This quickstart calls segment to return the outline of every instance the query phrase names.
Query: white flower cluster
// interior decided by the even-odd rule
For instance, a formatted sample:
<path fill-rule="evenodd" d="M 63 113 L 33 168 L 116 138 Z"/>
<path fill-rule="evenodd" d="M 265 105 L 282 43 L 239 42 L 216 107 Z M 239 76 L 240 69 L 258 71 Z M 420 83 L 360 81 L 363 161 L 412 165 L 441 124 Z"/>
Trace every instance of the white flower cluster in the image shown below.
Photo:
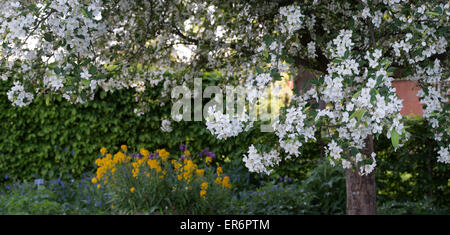
<path fill-rule="evenodd" d="M 316 42 L 312 41 L 307 44 L 308 57 L 311 58 L 316 58 L 317 56 L 316 52 L 315 43 Z"/>
<path fill-rule="evenodd" d="M 337 144 L 333 139 L 328 145 L 328 148 L 326 150 L 328 155 L 329 153 L 330 157 L 332 157 L 334 161 L 337 160 L 341 159 L 341 154 L 343 151 L 343 149 L 338 145 Z"/>
<path fill-rule="evenodd" d="M 410 78 L 412 80 L 420 80 L 432 86 L 428 86 L 428 95 L 422 89 L 418 92 L 417 96 L 421 97 L 420 102 L 425 106 L 424 113 L 424 118 L 431 118 L 435 112 L 439 112 L 443 109 L 443 105 L 449 100 L 445 97 L 448 91 L 439 88 L 443 74 L 443 69 L 440 65 L 440 62 L 437 58 L 434 62 L 434 66 L 423 69 L 417 66 L 416 73 L 414 77 Z"/>
<path fill-rule="evenodd" d="M 374 152 L 371 154 L 372 162 L 371 164 L 367 164 L 360 167 L 360 174 L 363 175 L 367 175 L 371 173 L 372 173 L 376 166 L 376 158 L 375 160 L 376 154 Z"/>
<path fill-rule="evenodd" d="M 351 39 L 352 35 L 352 31 L 350 30 L 341 30 L 336 38 L 332 41 L 333 47 L 330 48 L 331 54 L 332 57 L 335 58 L 340 57 L 344 57 L 345 53 L 353 48 L 354 44 Z"/>
<path fill-rule="evenodd" d="M 281 160 L 279 153 L 275 150 L 271 150 L 270 152 L 266 153 L 259 154 L 254 145 L 249 146 L 248 154 L 243 156 L 243 160 L 245 164 L 245 165 L 249 170 L 251 172 L 270 174 L 272 170 L 268 168 L 270 168 L 278 164 Z"/>
<path fill-rule="evenodd" d="M 444 81 L 444 69 L 440 66 L 440 61 L 437 59 L 427 67 L 424 68 L 417 66 L 415 75 L 407 78 L 411 80 L 419 80 L 428 85 L 426 92 L 421 88 L 416 95 L 420 98 L 420 102 L 423 106 L 423 117 L 427 119 L 431 125 L 434 135 L 434 139 L 442 145 L 438 153 L 438 162 L 450 164 L 449 151 L 449 147 L 444 147 L 448 145 L 448 141 L 450 134 L 450 130 L 447 126 L 445 120 L 444 123 L 438 121 L 438 118 L 449 121 L 445 117 L 448 111 L 444 111 L 444 107 L 449 101 L 447 97 L 449 92 L 448 87 L 449 83 L 448 79 Z M 443 114 L 445 118 L 440 118 Z"/>
<path fill-rule="evenodd" d="M 164 132 L 170 132 L 172 131 L 171 122 L 167 119 L 163 119 L 165 120 L 162 120 L 161 126 L 161 130 Z"/>
<path fill-rule="evenodd" d="M 264 87 L 273 80 L 272 79 L 272 78 L 270 74 L 266 73 L 261 73 L 263 74 L 258 74 L 255 79 L 257 83 L 256 86 L 259 87 Z"/>
<path fill-rule="evenodd" d="M 303 26 L 303 22 L 304 16 L 301 11 L 301 9 L 299 6 L 291 5 L 289 6 L 280 8 L 279 13 L 281 16 L 286 18 L 287 19 L 281 21 L 280 26 L 279 25 L 282 34 L 287 33 L 291 35 L 296 31 L 302 28 Z"/>
<path fill-rule="evenodd" d="M 63 87 L 64 87 L 63 80 L 60 76 L 57 76 L 56 74 L 52 74 L 48 76 L 44 76 L 44 81 L 43 79 L 44 85 L 44 87 L 49 89 L 53 91 L 56 91 Z"/>
<path fill-rule="evenodd" d="M 206 120 L 206 125 L 208 130 L 219 139 L 225 139 L 229 137 L 233 137 L 239 134 L 244 131 L 248 131 L 253 126 L 253 122 L 249 121 L 249 117 L 245 112 L 240 115 L 235 114 L 233 115 L 227 114 L 223 114 L 220 110 L 216 112 L 216 106 L 211 106 L 213 107 L 209 107 L 208 112 L 209 116 Z"/>
<path fill-rule="evenodd" d="M 351 40 L 351 31 L 341 31 L 338 37 L 329 44 L 332 59 L 337 59 L 338 63 L 331 63 L 328 68 L 328 73 L 324 75 L 324 81 L 323 86 L 318 89 L 324 102 L 332 105 L 327 108 L 319 111 L 315 118 L 316 122 L 319 118 L 327 118 L 329 123 L 338 126 L 337 131 L 340 141 L 349 143 L 349 148 L 355 148 L 360 151 L 366 147 L 365 139 L 370 135 L 379 134 L 386 130 L 387 138 L 391 138 L 391 133 L 394 129 L 400 136 L 404 131 L 404 127 L 401 121 L 402 117 L 399 113 L 402 107 L 402 101 L 398 99 L 391 82 L 393 78 L 389 76 L 385 69 L 386 64 L 381 62 L 382 50 L 378 49 L 368 52 L 364 58 L 368 61 L 368 68 L 364 68 L 364 72 L 361 77 L 359 65 L 351 55 L 351 50 L 353 43 Z M 362 175 L 370 174 L 376 166 L 375 153 L 370 156 L 365 156 L 359 153 L 355 156 L 344 159 L 341 154 L 346 154 L 342 146 L 339 146 L 338 142 L 333 139 L 326 149 L 331 159 L 332 165 L 336 162 L 341 162 L 343 168 L 350 168 L 354 164 Z M 350 76 L 354 78 L 354 82 L 359 83 L 360 91 L 355 91 L 346 87 L 345 78 Z M 381 87 L 387 88 L 387 94 L 382 95 L 377 91 Z M 363 159 L 370 159 L 372 162 L 361 165 Z M 349 114 L 353 114 L 351 118 Z"/>
<path fill-rule="evenodd" d="M 370 53 L 369 50 L 364 58 L 369 61 L 369 67 L 372 68 L 376 68 L 378 65 L 379 64 L 378 61 L 381 57 L 382 55 L 382 51 L 379 49 L 375 49 L 373 53 Z"/>
<path fill-rule="evenodd" d="M 93 60 L 96 55 L 93 46 L 98 38 L 103 37 L 106 33 L 106 27 L 101 21 L 102 2 L 98 0 L 84 1 L 77 0 L 39 1 L 34 1 L 35 6 L 32 10 L 22 11 L 29 8 L 26 2 L 8 0 L 0 2 L 1 11 L 0 16 L 0 44 L 4 45 L 0 48 L 0 52 L 7 66 L 11 67 L 15 62 L 19 62 L 23 65 L 11 75 L 22 74 L 24 79 L 36 78 L 35 71 L 30 69 L 29 65 L 42 63 L 38 61 L 46 61 L 54 66 L 46 70 L 41 83 L 32 82 L 32 84 L 43 84 L 43 88 L 56 92 L 64 92 L 63 97 L 79 101 L 79 97 L 72 97 L 75 92 L 62 90 L 65 84 L 61 78 L 63 74 L 77 73 L 71 63 L 66 63 L 69 57 L 76 55 L 79 60 L 86 58 Z M 88 80 L 86 87 L 86 82 L 80 82 L 79 88 L 86 89 L 91 98 L 98 83 L 90 81 L 93 77 L 86 69 L 82 67 L 81 78 Z M 57 66 L 61 74 L 59 74 L 54 74 L 52 69 Z M 29 104 L 29 102 L 18 102 L 22 104 Z M 37 92 L 40 87 L 33 87 Z"/>
<path fill-rule="evenodd" d="M 438 160 L 436 161 L 441 162 L 448 164 L 450 164 L 450 157 L 449 150 L 450 146 L 446 147 L 441 147 L 439 151 L 438 152 Z"/>
<path fill-rule="evenodd" d="M 12 102 L 13 105 L 21 107 L 25 106 L 31 103 L 34 97 L 32 93 L 27 92 L 24 90 L 24 86 L 17 81 L 15 81 L 13 86 L 10 91 L 7 92 L 8 99 Z"/>
<path fill-rule="evenodd" d="M 273 125 L 279 140 L 280 145 L 288 155 L 288 158 L 292 156 L 292 155 L 296 157 L 300 154 L 299 149 L 302 145 L 303 142 L 307 142 L 311 139 L 316 140 L 314 136 L 316 130 L 314 126 L 306 127 L 304 122 L 306 118 L 306 116 L 302 111 L 306 102 L 301 102 L 298 106 L 294 106 L 286 110 L 286 118 L 283 123 L 278 119 Z"/>

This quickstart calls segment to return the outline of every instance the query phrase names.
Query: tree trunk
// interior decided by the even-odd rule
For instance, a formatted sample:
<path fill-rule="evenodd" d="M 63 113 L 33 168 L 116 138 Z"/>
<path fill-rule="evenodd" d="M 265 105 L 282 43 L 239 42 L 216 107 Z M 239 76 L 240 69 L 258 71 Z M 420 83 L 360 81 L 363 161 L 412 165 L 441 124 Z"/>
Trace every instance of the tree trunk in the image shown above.
<path fill-rule="evenodd" d="M 370 173 L 369 175 L 361 176 L 357 170 L 348 169 L 346 172 L 346 186 L 347 208 L 347 215 L 376 215 L 376 193 L 375 174 L 375 170 Z M 369 136 L 366 140 L 366 148 L 362 151 L 366 156 L 370 156 L 374 149 L 373 137 Z"/>
<path fill-rule="evenodd" d="M 346 184 L 347 206 L 347 214 L 352 215 L 365 215 L 376 214 L 376 196 L 375 173 L 374 171 L 370 174 L 366 176 L 361 176 L 358 171 L 346 170 Z M 302 65 L 298 65 L 299 70 L 295 80 L 294 88 L 298 89 L 300 96 L 310 89 L 312 86 L 308 79 L 316 79 L 316 75 L 314 72 L 306 71 Z M 374 147 L 373 136 L 370 136 L 365 140 L 367 148 L 363 149 L 362 154 L 369 156 L 374 152 Z M 326 105 L 322 100 L 319 100 L 319 110 L 325 109 Z"/>

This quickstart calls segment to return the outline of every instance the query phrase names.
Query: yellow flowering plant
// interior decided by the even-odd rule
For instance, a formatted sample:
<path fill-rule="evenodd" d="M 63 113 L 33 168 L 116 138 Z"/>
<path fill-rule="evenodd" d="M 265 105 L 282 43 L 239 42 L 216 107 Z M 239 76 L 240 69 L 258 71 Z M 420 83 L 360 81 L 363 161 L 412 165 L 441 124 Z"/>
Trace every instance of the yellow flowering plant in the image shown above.
<path fill-rule="evenodd" d="M 187 148 L 182 150 L 180 156 L 172 155 L 165 149 L 158 149 L 153 152 L 141 147 L 138 154 L 130 154 L 126 145 L 121 145 L 121 151 L 114 154 L 108 152 L 106 148 L 101 148 L 101 156 L 95 160 L 96 168 L 96 176 L 90 181 L 105 190 L 111 195 L 111 204 L 116 212 L 129 214 L 138 213 L 147 213 L 151 214 L 158 213 L 169 214 L 173 213 L 194 214 L 211 214 L 217 209 L 225 207 L 231 196 L 231 188 L 230 177 L 226 175 L 221 167 L 210 164 L 205 164 L 204 159 L 195 158 L 196 154 L 191 153 Z"/>

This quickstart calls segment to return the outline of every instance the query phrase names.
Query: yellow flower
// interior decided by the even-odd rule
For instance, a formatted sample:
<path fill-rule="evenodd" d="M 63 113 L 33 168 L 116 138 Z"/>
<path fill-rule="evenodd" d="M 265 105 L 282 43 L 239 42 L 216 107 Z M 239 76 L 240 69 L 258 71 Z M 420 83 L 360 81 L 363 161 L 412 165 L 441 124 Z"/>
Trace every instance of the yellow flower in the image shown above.
<path fill-rule="evenodd" d="M 231 184 L 229 182 L 230 179 L 229 176 L 225 176 L 222 181 L 222 187 L 227 188 L 231 188 Z"/>
<path fill-rule="evenodd" d="M 101 155 L 105 155 L 105 154 L 107 151 L 108 150 L 104 147 L 103 146 L 100 150 Z"/>
<path fill-rule="evenodd" d="M 118 153 L 117 151 L 116 155 L 115 153 L 112 161 L 113 164 L 122 163 L 120 162 L 125 162 L 126 158 L 125 154 L 119 151 Z"/>
<path fill-rule="evenodd" d="M 219 177 L 217 177 L 215 181 L 216 181 L 216 184 L 221 185 L 222 183 L 222 179 Z"/>
<path fill-rule="evenodd" d="M 217 173 L 219 177 L 223 172 L 223 169 L 221 167 L 217 167 Z"/>
<path fill-rule="evenodd" d="M 113 205 L 112 204 L 110 208 L 113 209 L 116 207 Z"/>
<path fill-rule="evenodd" d="M 132 169 L 132 171 L 133 177 L 137 178 L 139 173 L 139 168 L 134 168 L 136 169 Z"/>
<path fill-rule="evenodd" d="M 134 193 L 135 189 L 135 187 L 131 187 L 133 188 L 130 188 L 130 192 L 133 193 Z"/>
<path fill-rule="evenodd" d="M 160 165 L 159 166 L 159 162 L 155 159 L 150 159 L 152 160 L 148 160 L 148 162 L 147 162 L 151 169 L 155 169 L 157 172 L 161 172 L 162 169 Z"/>
<path fill-rule="evenodd" d="M 196 175 L 199 177 L 204 175 L 204 171 L 206 170 L 202 169 L 197 169 L 196 171 Z"/>
<path fill-rule="evenodd" d="M 147 149 L 143 148 L 140 148 L 140 153 L 146 158 L 148 158 L 150 154 L 150 153 Z"/>
<path fill-rule="evenodd" d="M 207 190 L 208 186 L 208 182 L 203 182 L 201 185 L 201 189 L 203 190 Z"/>
<path fill-rule="evenodd" d="M 182 164 L 176 161 L 172 164 L 174 165 L 174 169 L 179 170 L 177 169 L 181 168 Z"/>
<path fill-rule="evenodd" d="M 166 160 L 170 155 L 171 154 L 164 149 L 158 149 L 157 151 L 159 156 L 161 157 L 162 161 L 166 161 Z"/>
<path fill-rule="evenodd" d="M 126 152 L 127 150 L 127 145 L 121 145 L 121 149 Z"/>
<path fill-rule="evenodd" d="M 207 156 L 205 159 L 205 162 L 208 166 L 212 161 L 212 157 Z"/>
<path fill-rule="evenodd" d="M 96 180 L 98 179 L 94 177 L 94 178 L 91 179 L 91 181 L 94 185 L 95 184 L 99 181 Z"/>
<path fill-rule="evenodd" d="M 177 179 L 180 180 L 181 180 L 183 176 L 181 175 L 177 175 Z"/>
<path fill-rule="evenodd" d="M 206 190 L 201 190 L 200 192 L 200 196 L 204 199 L 206 199 Z"/>
<path fill-rule="evenodd" d="M 185 156 L 190 156 L 190 151 L 189 150 L 185 150 L 184 153 Z"/>
<path fill-rule="evenodd" d="M 101 187 L 100 184 L 97 184 L 97 188 L 99 189 Z"/>

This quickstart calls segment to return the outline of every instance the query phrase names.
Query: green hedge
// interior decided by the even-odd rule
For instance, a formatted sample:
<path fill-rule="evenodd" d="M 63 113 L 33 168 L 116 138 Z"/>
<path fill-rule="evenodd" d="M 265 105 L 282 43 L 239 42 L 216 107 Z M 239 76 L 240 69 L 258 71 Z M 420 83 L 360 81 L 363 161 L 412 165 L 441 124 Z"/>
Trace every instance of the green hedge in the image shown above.
<path fill-rule="evenodd" d="M 12 84 L 0 80 L 0 123 L 2 131 L 0 133 L 0 183 L 2 176 L 8 175 L 10 179 L 24 180 L 38 178 L 66 178 L 70 176 L 77 177 L 84 172 L 93 170 L 93 163 L 103 145 L 111 151 L 118 151 L 121 144 L 125 144 L 129 146 L 130 151 L 136 151 L 141 147 L 153 150 L 160 148 L 165 148 L 169 151 L 179 151 L 179 144 L 187 144 L 191 151 L 198 152 L 207 147 L 212 151 L 217 152 L 217 161 L 223 161 L 227 158 L 232 159 L 240 159 L 248 150 L 249 143 L 277 141 L 273 133 L 263 134 L 259 133 L 258 129 L 227 140 L 218 140 L 209 133 L 204 122 L 172 122 L 173 132 L 165 133 L 160 130 L 161 118 L 170 113 L 170 104 L 161 107 L 157 104 L 149 102 L 150 111 L 140 117 L 134 114 L 135 104 L 134 90 L 122 90 L 109 93 L 102 91 L 95 95 L 95 99 L 85 104 L 72 104 L 58 96 L 39 96 L 28 106 L 20 108 L 12 106 L 6 95 Z M 147 89 L 145 96 L 151 100 L 157 98 L 162 88 Z M 286 169 L 290 175 L 301 166 L 285 163 Z M 310 148 L 312 157 L 318 153 L 317 148 Z M 302 170 L 301 175 L 306 174 L 307 170 Z M 306 162 L 302 159 L 295 162 Z M 308 159 L 305 164 L 310 165 Z"/>
<path fill-rule="evenodd" d="M 162 107 L 155 104 L 150 104 L 151 111 L 140 117 L 134 114 L 135 105 L 133 91 L 125 90 L 108 93 L 102 92 L 96 96 L 94 101 L 83 104 L 73 105 L 59 97 L 52 98 L 43 96 L 36 98 L 32 104 L 26 107 L 18 108 L 12 106 L 6 95 L 10 85 L 0 82 L 0 123 L 1 127 L 0 138 L 0 175 L 8 175 L 13 179 L 29 179 L 39 177 L 49 178 L 58 177 L 65 177 L 69 174 L 77 176 L 86 171 L 92 170 L 94 160 L 97 156 L 99 148 L 104 146 L 113 151 L 118 151 L 120 144 L 127 144 L 132 151 L 142 147 L 152 150 L 164 147 L 171 151 L 177 151 L 180 144 L 189 140 L 189 149 L 197 151 L 207 147 L 226 155 L 240 155 L 247 150 L 239 146 L 247 147 L 243 142 L 245 136 L 225 142 L 216 140 L 206 129 L 203 122 L 173 123 L 173 132 L 165 133 L 160 130 L 161 116 L 170 112 L 170 104 Z"/>

